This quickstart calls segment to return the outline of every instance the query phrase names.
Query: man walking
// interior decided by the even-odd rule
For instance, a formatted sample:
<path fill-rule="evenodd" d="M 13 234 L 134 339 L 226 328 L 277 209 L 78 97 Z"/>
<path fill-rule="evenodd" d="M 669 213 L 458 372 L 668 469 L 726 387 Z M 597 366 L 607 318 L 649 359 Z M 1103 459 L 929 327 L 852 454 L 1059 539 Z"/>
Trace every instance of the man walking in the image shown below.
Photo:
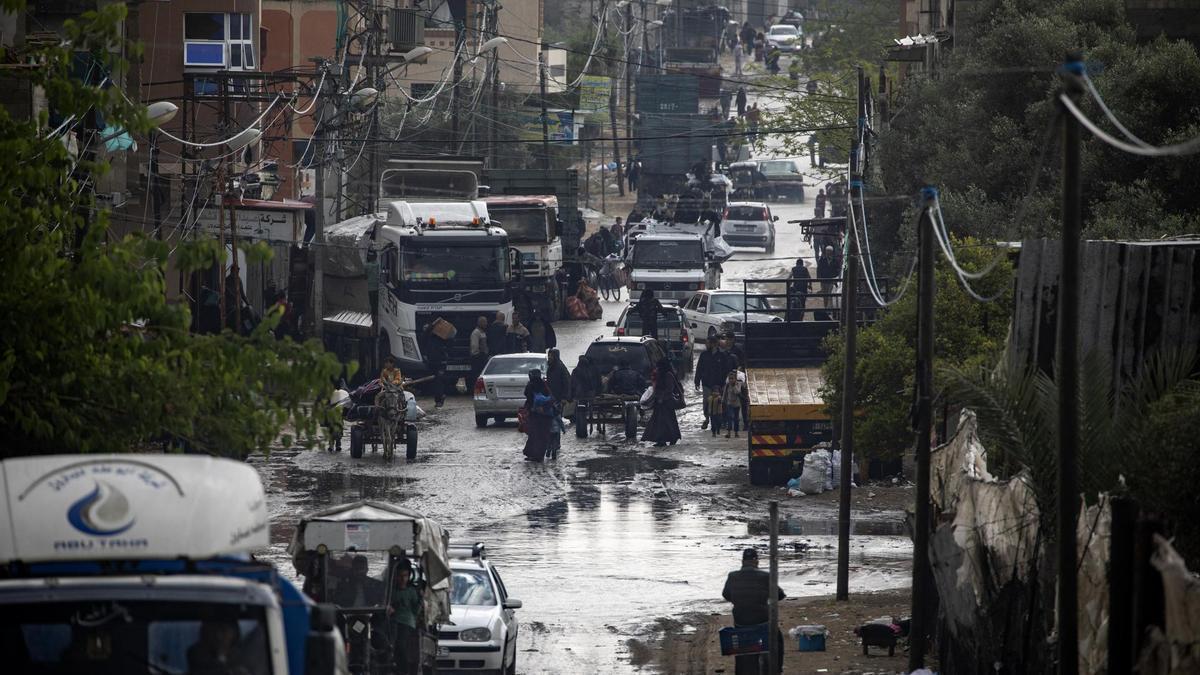
<path fill-rule="evenodd" d="M 489 350 L 487 330 L 488 322 L 486 317 L 480 316 L 477 320 L 477 325 L 470 335 L 470 349 L 471 373 L 467 383 L 469 390 L 473 391 L 475 383 L 489 359 Z"/>
<path fill-rule="evenodd" d="M 489 356 L 493 356 L 506 353 L 505 345 L 506 346 L 508 327 L 503 313 L 497 312 L 493 321 L 486 329 L 486 336 Z"/>
<path fill-rule="evenodd" d="M 434 377 L 431 383 L 435 401 L 435 408 L 442 408 L 445 401 L 446 368 L 445 368 L 447 345 L 447 341 L 435 332 L 432 324 L 426 324 L 423 330 L 425 346 L 425 359 L 427 370 Z"/>
<path fill-rule="evenodd" d="M 834 255 L 834 250 L 832 246 L 826 246 L 817 262 L 817 277 L 820 283 L 823 306 L 827 309 L 831 307 L 835 285 L 835 281 L 839 276 L 840 270 Z"/>
<path fill-rule="evenodd" d="M 702 390 L 703 412 L 703 420 L 701 429 L 707 429 L 711 421 L 714 437 L 720 426 L 720 412 L 719 408 L 720 394 L 725 378 L 724 373 L 728 372 L 725 353 L 719 351 L 716 336 L 708 337 L 705 351 L 699 355 L 694 371 L 694 385 L 697 390 Z"/>
<path fill-rule="evenodd" d="M 743 86 L 739 86 L 736 95 L 737 114 L 739 118 L 744 117 L 746 112 L 747 98 L 747 94 L 745 89 Z"/>
<path fill-rule="evenodd" d="M 825 191 L 822 187 L 819 191 L 815 199 L 814 214 L 816 218 L 824 218 L 825 214 L 827 199 Z"/>
<path fill-rule="evenodd" d="M 769 619 L 770 582 L 768 573 L 760 569 L 757 549 L 748 548 L 743 551 L 741 568 L 728 574 L 722 595 L 725 599 L 733 604 L 733 619 L 736 627 L 754 626 L 767 623 Z M 759 654 L 736 657 L 735 671 L 737 675 L 762 675 L 763 671 L 759 669 Z M 778 672 L 782 672 L 783 658 L 783 642 L 782 635 L 777 626 L 772 626 L 767 629 L 776 631 L 775 652 L 779 668 Z M 778 589 L 778 599 L 782 600 L 786 597 L 783 591 Z"/>

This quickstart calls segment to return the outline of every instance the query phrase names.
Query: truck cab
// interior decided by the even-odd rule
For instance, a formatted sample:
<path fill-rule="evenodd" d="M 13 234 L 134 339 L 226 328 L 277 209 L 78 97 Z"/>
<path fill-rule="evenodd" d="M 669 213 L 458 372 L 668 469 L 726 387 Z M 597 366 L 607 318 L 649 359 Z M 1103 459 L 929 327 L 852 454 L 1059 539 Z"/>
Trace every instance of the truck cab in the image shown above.
<path fill-rule="evenodd" d="M 556 279 L 564 263 L 562 242 L 559 236 L 558 201 L 555 196 L 490 196 L 483 199 L 492 220 L 507 233 L 510 244 L 520 253 L 520 274 L 523 290 L 535 297 L 544 298 L 548 306 L 542 308 L 552 317 L 560 316 L 563 309 L 562 291 Z"/>
<path fill-rule="evenodd" d="M 106 673 L 225 672 L 280 675 L 290 673 L 331 674 L 347 672 L 342 639 L 335 626 L 332 608 L 315 604 L 271 567 L 255 561 L 248 552 L 268 546 L 268 518 L 264 489 L 255 469 L 243 463 L 203 456 L 131 455 L 68 455 L 13 458 L 0 463 L 0 612 L 7 617 L 0 632 L 7 668 L 20 673 Z"/>
<path fill-rule="evenodd" d="M 455 330 L 446 348 L 446 372 L 451 384 L 470 370 L 469 337 L 480 315 L 492 318 L 499 311 L 510 317 L 513 309 L 508 234 L 490 222 L 487 206 L 481 201 L 459 202 L 416 202 L 397 201 L 389 203 L 385 222 L 377 231 L 377 244 L 380 248 L 379 351 L 381 356 L 392 355 L 404 373 L 423 374 L 427 372 L 426 354 L 428 347 L 422 328 L 440 318 L 452 324 Z"/>
<path fill-rule="evenodd" d="M 720 264 L 716 260 L 713 251 L 705 246 L 704 238 L 700 235 L 688 233 L 661 233 L 650 230 L 636 238 L 626 258 L 631 267 L 630 282 L 630 299 L 635 302 L 645 290 L 651 290 L 658 299 L 672 299 L 682 303 L 690 299 L 696 291 L 708 288 L 717 288 L 720 284 Z"/>

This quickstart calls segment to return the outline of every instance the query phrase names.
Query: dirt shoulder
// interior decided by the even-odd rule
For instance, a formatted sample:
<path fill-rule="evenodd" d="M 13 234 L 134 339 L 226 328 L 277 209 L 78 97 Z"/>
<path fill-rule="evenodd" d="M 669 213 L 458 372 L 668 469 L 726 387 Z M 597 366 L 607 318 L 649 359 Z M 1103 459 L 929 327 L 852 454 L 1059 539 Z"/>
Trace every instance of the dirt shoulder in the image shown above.
<path fill-rule="evenodd" d="M 860 641 L 853 633 L 854 628 L 879 617 L 908 616 L 911 604 L 909 589 L 851 595 L 849 602 L 838 602 L 831 596 L 790 599 L 780 602 L 780 622 L 784 632 L 784 673 L 821 673 L 872 672 L 878 674 L 906 672 L 907 657 L 901 648 L 897 648 L 894 656 L 888 657 L 886 649 L 872 647 L 868 656 L 863 655 Z M 733 673 L 734 658 L 720 655 L 718 630 L 733 623 L 731 614 L 694 614 L 660 619 L 646 637 L 629 641 L 632 664 L 671 674 Z M 825 652 L 799 652 L 797 643 L 786 634 L 792 626 L 822 624 L 828 631 Z"/>

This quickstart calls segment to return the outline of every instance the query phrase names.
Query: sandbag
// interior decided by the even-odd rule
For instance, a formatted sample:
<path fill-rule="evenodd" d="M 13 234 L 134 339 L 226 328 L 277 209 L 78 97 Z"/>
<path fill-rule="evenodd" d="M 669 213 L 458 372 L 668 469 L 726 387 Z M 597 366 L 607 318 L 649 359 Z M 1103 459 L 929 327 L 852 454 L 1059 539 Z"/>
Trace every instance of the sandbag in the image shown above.
<path fill-rule="evenodd" d="M 567 298 L 566 304 L 568 315 L 572 320 L 588 320 L 589 316 L 585 305 L 578 297 L 572 296 Z"/>
<path fill-rule="evenodd" d="M 799 490 L 807 494 L 819 494 L 825 491 L 825 485 L 830 469 L 830 461 L 829 452 L 818 450 L 810 452 L 805 456 L 803 469 L 799 483 Z"/>

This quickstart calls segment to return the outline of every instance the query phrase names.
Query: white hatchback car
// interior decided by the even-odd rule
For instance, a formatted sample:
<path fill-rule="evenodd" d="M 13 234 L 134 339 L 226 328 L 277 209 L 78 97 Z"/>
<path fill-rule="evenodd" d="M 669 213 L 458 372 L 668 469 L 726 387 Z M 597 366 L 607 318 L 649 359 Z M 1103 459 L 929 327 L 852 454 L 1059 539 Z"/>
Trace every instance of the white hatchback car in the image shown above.
<path fill-rule="evenodd" d="M 497 570 L 487 559 L 483 544 L 460 546 L 452 543 L 450 547 L 451 561 L 451 613 L 449 622 L 439 626 L 437 664 L 439 672 L 477 672 L 495 675 L 516 675 L 518 623 L 514 611 L 522 607 L 521 601 L 510 598 Z"/>

